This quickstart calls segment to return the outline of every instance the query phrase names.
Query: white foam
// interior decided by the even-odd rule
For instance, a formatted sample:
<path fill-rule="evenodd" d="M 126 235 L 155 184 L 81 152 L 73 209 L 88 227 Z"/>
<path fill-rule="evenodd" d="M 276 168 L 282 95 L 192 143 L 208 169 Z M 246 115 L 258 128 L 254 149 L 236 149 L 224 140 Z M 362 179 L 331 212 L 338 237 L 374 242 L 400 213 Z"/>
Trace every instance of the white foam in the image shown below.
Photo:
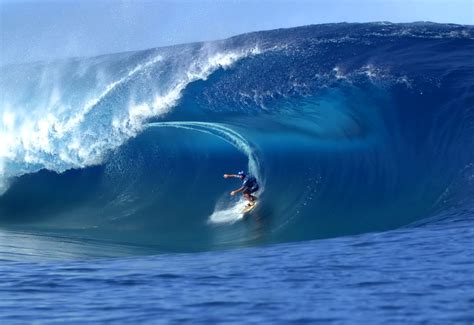
<path fill-rule="evenodd" d="M 239 60 L 247 56 L 261 53 L 258 47 L 235 52 L 219 53 L 209 55 L 206 59 L 194 61 L 189 70 L 185 73 L 183 77 L 175 81 L 164 94 L 157 94 L 152 103 L 140 103 L 131 105 L 128 119 L 125 123 L 126 128 L 138 131 L 142 129 L 143 122 L 150 117 L 162 115 L 168 113 L 171 108 L 176 105 L 181 96 L 181 94 L 188 84 L 198 80 L 206 80 L 211 73 L 220 68 L 226 69 Z M 123 123 L 121 127 L 125 125 Z"/>
<path fill-rule="evenodd" d="M 333 72 L 335 73 L 335 77 L 338 79 L 347 79 L 346 75 L 344 73 L 339 66 L 337 66 L 333 68 Z"/>
<path fill-rule="evenodd" d="M 214 224 L 232 224 L 242 219 L 244 215 L 243 211 L 247 204 L 244 200 L 239 200 L 238 202 L 233 204 L 229 203 L 228 205 L 217 208 L 215 210 L 209 217 L 208 222 Z"/>

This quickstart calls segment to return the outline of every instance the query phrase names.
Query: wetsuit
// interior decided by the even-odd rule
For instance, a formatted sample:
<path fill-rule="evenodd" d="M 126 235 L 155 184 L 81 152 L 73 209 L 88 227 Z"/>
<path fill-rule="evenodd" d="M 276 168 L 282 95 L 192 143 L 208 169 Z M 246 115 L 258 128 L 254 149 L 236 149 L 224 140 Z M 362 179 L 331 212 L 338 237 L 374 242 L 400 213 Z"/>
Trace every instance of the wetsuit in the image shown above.
<path fill-rule="evenodd" d="M 259 186 L 255 177 L 247 175 L 243 180 L 242 186 L 244 187 L 243 193 L 246 194 L 250 194 L 255 192 L 258 191 L 259 187 Z"/>

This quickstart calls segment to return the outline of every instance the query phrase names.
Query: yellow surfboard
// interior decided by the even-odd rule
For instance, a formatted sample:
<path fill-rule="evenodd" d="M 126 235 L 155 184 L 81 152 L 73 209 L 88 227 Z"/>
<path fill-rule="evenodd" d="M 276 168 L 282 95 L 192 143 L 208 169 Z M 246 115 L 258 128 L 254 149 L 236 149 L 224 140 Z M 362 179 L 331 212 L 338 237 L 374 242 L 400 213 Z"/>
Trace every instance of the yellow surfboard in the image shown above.
<path fill-rule="evenodd" d="M 250 212 L 256 207 L 257 203 L 255 201 L 255 203 L 249 206 L 248 205 L 242 210 L 242 214 L 243 213 L 245 214 Z"/>

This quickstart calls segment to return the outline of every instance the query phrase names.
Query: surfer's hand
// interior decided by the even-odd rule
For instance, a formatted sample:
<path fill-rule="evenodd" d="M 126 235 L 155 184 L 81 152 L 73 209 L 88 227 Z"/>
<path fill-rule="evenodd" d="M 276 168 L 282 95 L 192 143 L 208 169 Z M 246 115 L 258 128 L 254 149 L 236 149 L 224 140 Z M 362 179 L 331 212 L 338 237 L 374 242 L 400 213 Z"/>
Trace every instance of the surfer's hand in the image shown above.
<path fill-rule="evenodd" d="M 235 191 L 233 191 L 229 194 L 232 196 L 234 196 L 236 194 Z"/>
<path fill-rule="evenodd" d="M 230 176 L 228 174 L 224 174 L 223 176 L 224 178 L 228 178 Z"/>

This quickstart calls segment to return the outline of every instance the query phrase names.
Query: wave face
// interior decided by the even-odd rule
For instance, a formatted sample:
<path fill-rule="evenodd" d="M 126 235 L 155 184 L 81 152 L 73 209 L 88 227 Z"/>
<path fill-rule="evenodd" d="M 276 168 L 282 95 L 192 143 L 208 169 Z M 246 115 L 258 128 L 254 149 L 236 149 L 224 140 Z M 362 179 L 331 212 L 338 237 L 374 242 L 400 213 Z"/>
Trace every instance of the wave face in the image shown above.
<path fill-rule="evenodd" d="M 472 181 L 474 157 L 474 27 L 456 25 L 375 23 L 371 24 L 328 24 L 247 34 L 216 42 L 191 44 L 89 58 L 2 67 L 0 78 L 0 171 L 1 175 L 0 222 L 1 227 L 146 245 L 164 251 L 189 251 L 331 237 L 392 229 L 447 215 L 472 205 Z M 259 204 L 252 216 L 245 218 L 241 212 L 243 200 L 229 197 L 229 192 L 240 186 L 236 180 L 223 180 L 222 173 L 249 169 L 260 181 Z"/>

